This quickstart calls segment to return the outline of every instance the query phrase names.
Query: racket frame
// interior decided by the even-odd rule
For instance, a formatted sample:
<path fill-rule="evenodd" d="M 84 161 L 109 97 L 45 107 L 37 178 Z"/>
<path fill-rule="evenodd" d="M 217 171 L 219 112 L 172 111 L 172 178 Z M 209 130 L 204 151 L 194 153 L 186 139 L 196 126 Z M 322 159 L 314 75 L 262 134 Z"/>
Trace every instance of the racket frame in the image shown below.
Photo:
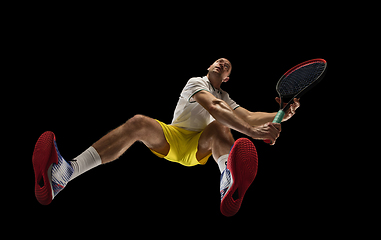
<path fill-rule="evenodd" d="M 299 98 L 302 96 L 315 86 L 322 80 L 326 73 L 327 68 L 327 64 L 326 60 L 319 58 L 315 59 L 314 59 L 303 62 L 295 66 L 286 72 L 278 81 L 278 82 L 276 86 L 276 90 L 278 93 L 280 100 L 280 109 L 277 113 L 272 122 L 275 123 L 281 123 L 284 117 L 285 113 L 293 102 L 294 102 L 294 98 Z M 282 80 L 293 72 L 300 68 L 309 64 L 313 63 L 316 62 L 324 62 L 325 66 L 324 65 L 324 69 L 322 72 L 314 82 L 307 86 L 296 94 L 284 95 L 280 94 L 279 87 Z M 284 101 L 284 99 L 289 99 L 287 105 L 282 108 Z M 269 139 L 265 139 L 264 142 L 271 144 L 271 142 Z"/>
<path fill-rule="evenodd" d="M 290 99 L 287 104 L 287 105 L 282 108 L 280 108 L 279 112 L 279 116 L 274 118 L 274 123 L 276 119 L 278 124 L 282 121 L 284 114 L 288 109 L 293 102 L 294 98 L 299 98 L 301 97 L 315 86 L 322 80 L 326 73 L 327 65 L 327 64 L 326 60 L 319 58 L 316 59 L 314 59 L 303 62 L 295 66 L 286 72 L 279 80 L 276 86 L 276 91 L 277 91 L 281 101 L 280 102 L 280 106 L 283 106 L 284 100 L 285 99 Z M 325 66 L 324 65 L 324 69 L 322 72 L 314 82 L 307 86 L 296 94 L 294 96 L 293 94 L 289 95 L 281 95 L 279 89 L 280 84 L 282 80 L 293 72 L 300 68 L 309 64 L 313 63 L 315 62 L 324 62 Z M 284 112 L 282 117 L 280 111 Z M 279 118 L 281 118 L 279 123 Z"/>

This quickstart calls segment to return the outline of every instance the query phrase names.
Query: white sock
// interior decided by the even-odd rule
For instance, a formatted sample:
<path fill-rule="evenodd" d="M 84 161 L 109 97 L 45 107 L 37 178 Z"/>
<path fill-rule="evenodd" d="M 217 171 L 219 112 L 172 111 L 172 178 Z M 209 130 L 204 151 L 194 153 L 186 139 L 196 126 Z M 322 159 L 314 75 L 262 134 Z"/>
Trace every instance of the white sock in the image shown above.
<path fill-rule="evenodd" d="M 220 157 L 217 161 L 217 163 L 219 167 L 221 174 L 226 168 L 227 162 L 229 154 L 224 155 L 220 156 Z"/>
<path fill-rule="evenodd" d="M 70 161 L 71 166 L 73 167 L 74 171 L 70 179 L 70 181 L 87 171 L 101 164 L 101 158 L 97 151 L 92 146 L 88 148 L 88 149 L 78 156 L 72 161 Z"/>

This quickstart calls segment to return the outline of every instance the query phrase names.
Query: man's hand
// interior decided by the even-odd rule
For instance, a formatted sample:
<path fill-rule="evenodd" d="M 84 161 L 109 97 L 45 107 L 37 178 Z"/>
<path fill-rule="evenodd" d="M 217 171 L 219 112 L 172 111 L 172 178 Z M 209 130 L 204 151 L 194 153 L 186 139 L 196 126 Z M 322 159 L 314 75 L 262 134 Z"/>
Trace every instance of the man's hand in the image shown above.
<path fill-rule="evenodd" d="M 289 109 L 286 111 L 284 116 L 282 122 L 289 120 L 291 117 L 295 115 L 295 111 L 300 107 L 300 104 L 299 99 L 295 98 L 294 99 L 294 103 L 290 105 Z M 280 99 L 281 98 L 277 97 L 275 99 L 278 104 L 280 104 Z M 283 107 L 287 105 L 287 103 L 283 103 Z"/>
<path fill-rule="evenodd" d="M 265 140 L 263 139 L 268 139 L 271 141 L 271 145 L 274 145 L 276 140 L 279 136 L 281 131 L 281 124 L 279 123 L 273 123 L 269 122 L 267 123 L 253 128 L 252 131 L 251 137 L 254 139 Z"/>

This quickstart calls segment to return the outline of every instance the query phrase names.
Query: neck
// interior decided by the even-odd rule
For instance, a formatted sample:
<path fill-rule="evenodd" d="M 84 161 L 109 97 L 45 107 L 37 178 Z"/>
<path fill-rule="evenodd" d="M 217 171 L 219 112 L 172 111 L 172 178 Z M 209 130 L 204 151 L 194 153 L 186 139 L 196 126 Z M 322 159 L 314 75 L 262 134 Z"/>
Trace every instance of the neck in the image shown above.
<path fill-rule="evenodd" d="M 209 80 L 215 89 L 221 90 L 220 89 L 222 83 L 222 79 L 219 78 L 221 77 L 214 75 L 216 74 L 212 74 L 208 73 L 207 76 Z"/>

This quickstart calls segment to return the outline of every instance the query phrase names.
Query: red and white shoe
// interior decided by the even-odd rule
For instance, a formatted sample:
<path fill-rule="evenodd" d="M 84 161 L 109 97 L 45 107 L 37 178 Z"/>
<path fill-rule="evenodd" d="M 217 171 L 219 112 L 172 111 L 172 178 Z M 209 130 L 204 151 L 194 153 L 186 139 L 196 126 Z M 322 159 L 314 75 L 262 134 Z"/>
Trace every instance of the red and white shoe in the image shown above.
<path fill-rule="evenodd" d="M 41 135 L 36 143 L 32 159 L 35 176 L 35 195 L 37 199 L 42 205 L 46 205 L 50 204 L 54 197 L 66 186 L 69 181 L 71 176 L 73 173 L 73 169 L 71 165 L 63 159 L 58 150 L 54 133 L 47 131 Z"/>
<path fill-rule="evenodd" d="M 221 201 L 220 210 L 222 214 L 228 217 L 235 215 L 239 210 L 244 196 L 247 190 L 256 177 L 258 166 L 258 158 L 256 149 L 253 143 L 248 138 L 241 138 L 236 140 L 230 152 L 227 163 L 227 167 L 222 173 L 220 179 L 220 187 Z"/>

